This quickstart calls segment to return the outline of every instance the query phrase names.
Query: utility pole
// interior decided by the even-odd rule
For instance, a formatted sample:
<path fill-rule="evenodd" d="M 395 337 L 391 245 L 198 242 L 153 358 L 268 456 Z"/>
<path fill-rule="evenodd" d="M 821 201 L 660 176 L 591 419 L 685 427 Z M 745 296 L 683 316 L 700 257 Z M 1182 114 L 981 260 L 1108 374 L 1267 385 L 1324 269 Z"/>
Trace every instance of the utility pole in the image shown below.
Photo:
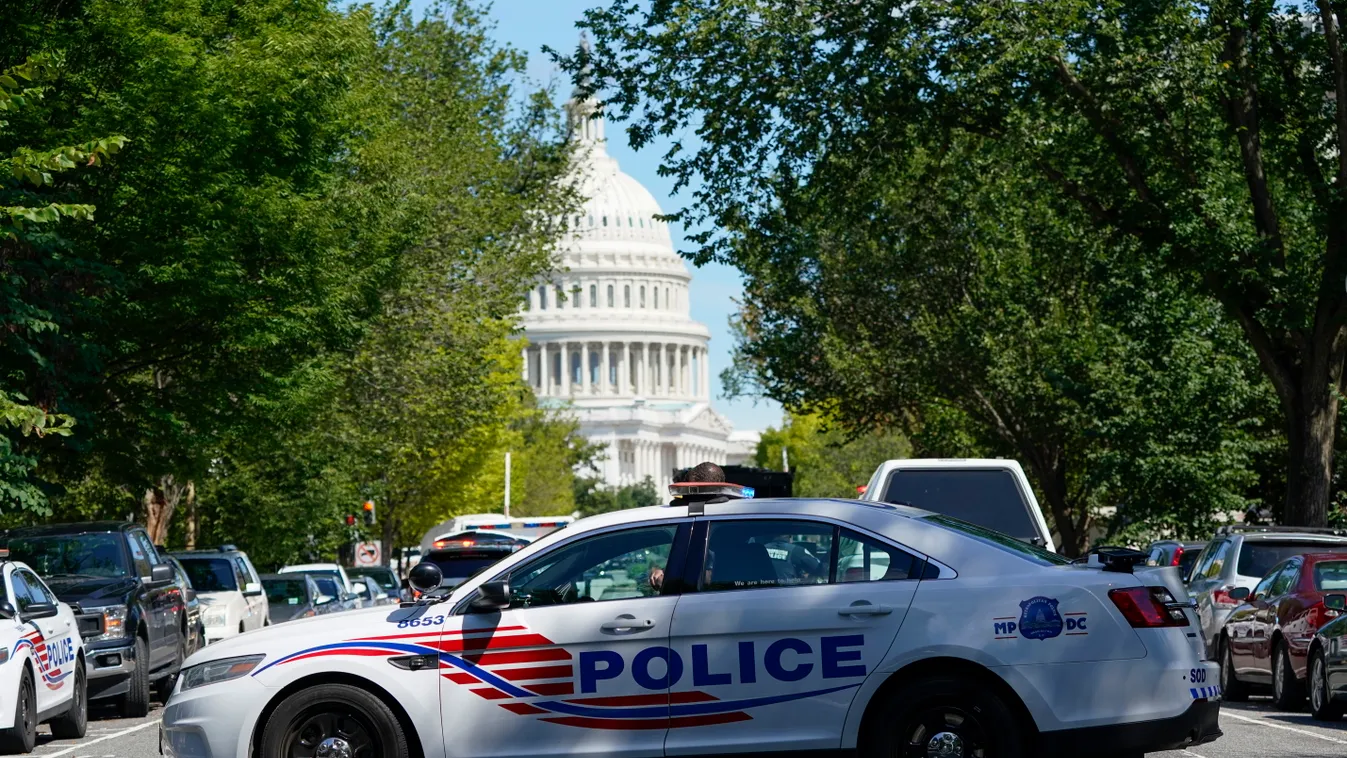
<path fill-rule="evenodd" d="M 506 518 L 510 517 L 511 474 L 511 453 L 507 451 L 505 455 L 504 499 L 504 515 Z"/>

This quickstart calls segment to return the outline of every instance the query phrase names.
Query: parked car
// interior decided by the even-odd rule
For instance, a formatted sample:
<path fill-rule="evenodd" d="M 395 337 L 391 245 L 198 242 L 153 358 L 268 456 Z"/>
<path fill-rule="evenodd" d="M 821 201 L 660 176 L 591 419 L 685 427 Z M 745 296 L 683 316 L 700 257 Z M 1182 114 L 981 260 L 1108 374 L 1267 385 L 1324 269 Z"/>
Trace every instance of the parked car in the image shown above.
<path fill-rule="evenodd" d="M 258 574 L 245 553 L 230 545 L 223 545 L 219 549 L 181 552 L 173 554 L 184 566 L 204 607 L 203 616 L 207 645 L 232 636 L 261 628 L 269 624 L 268 603 Z"/>
<path fill-rule="evenodd" d="M 1154 566 L 1174 566 L 1178 568 L 1180 576 L 1186 581 L 1189 579 L 1190 573 L 1207 542 L 1182 542 L 1174 540 L 1163 540 L 1152 543 L 1147 549 L 1148 554 L 1147 565 Z"/>
<path fill-rule="evenodd" d="M 202 614 L 202 606 L 194 587 L 182 564 L 175 558 L 167 553 L 165 547 L 156 545 L 156 549 L 162 558 L 174 566 L 175 579 L 183 591 L 188 623 L 188 637 L 187 652 L 188 658 L 193 653 L 206 645 L 206 638 Z"/>
<path fill-rule="evenodd" d="M 354 594 L 354 588 L 345 568 L 338 563 L 312 563 L 287 566 L 281 568 L 277 573 L 307 573 L 316 575 L 323 574 L 334 576 L 341 586 L 343 593 Z"/>
<path fill-rule="evenodd" d="M 183 588 L 176 583 L 173 565 L 162 559 L 142 526 L 121 522 L 93 522 L 16 528 L 0 533 L 0 547 L 7 547 L 12 557 L 33 567 L 63 602 L 78 606 L 85 612 L 102 613 L 103 634 L 86 640 L 89 700 L 115 700 L 124 715 L 138 718 L 148 714 L 152 687 L 165 700 L 177 681 L 190 635 Z"/>
<path fill-rule="evenodd" d="M 374 567 L 360 567 L 349 569 L 347 574 L 355 578 L 362 577 L 374 580 L 377 584 L 381 593 L 386 599 L 383 603 L 398 602 L 404 599 L 409 599 L 409 595 L 404 595 L 401 582 L 396 574 L 391 568 L 382 566 Z"/>
<path fill-rule="evenodd" d="M 269 606 L 270 619 L 275 623 L 311 617 L 327 612 L 323 605 L 319 602 L 320 592 L 317 585 L 310 576 L 302 574 L 269 574 L 261 577 Z"/>
<path fill-rule="evenodd" d="M 319 607 L 325 607 L 327 613 L 335 613 L 353 610 L 360 608 L 358 596 L 354 593 L 345 591 L 336 577 L 326 572 L 302 574 L 311 578 L 315 583 L 320 594 L 317 599 Z M 289 572 L 285 575 L 294 574 L 298 572 Z"/>
<path fill-rule="evenodd" d="M 1291 557 L 1308 553 L 1347 550 L 1347 531 L 1293 527 L 1233 525 L 1221 527 L 1197 559 L 1188 586 L 1189 595 L 1196 601 L 1203 639 L 1207 647 L 1208 656 L 1215 660 L 1217 654 L 1216 643 L 1228 617 L 1241 602 L 1229 594 L 1237 588 L 1252 589 L 1274 566 Z"/>
<path fill-rule="evenodd" d="M 1324 596 L 1325 608 L 1339 612 L 1337 618 L 1319 629 L 1310 645 L 1308 677 L 1310 712 L 1315 719 L 1329 721 L 1339 720 L 1347 711 L 1347 594 L 1331 593 Z"/>
<path fill-rule="evenodd" d="M 1310 644 L 1318 630 L 1338 616 L 1340 611 L 1325 607 L 1324 598 L 1327 593 L 1347 590 L 1347 551 L 1336 553 L 1311 553 L 1290 558 L 1274 566 L 1251 591 L 1241 587 L 1231 591 L 1231 598 L 1246 601 L 1233 611 L 1226 622 L 1217 646 L 1222 667 L 1222 685 L 1226 698 L 1235 701 L 1246 699 L 1252 688 L 1271 686 L 1276 705 L 1283 710 L 1293 710 L 1303 702 Z"/>

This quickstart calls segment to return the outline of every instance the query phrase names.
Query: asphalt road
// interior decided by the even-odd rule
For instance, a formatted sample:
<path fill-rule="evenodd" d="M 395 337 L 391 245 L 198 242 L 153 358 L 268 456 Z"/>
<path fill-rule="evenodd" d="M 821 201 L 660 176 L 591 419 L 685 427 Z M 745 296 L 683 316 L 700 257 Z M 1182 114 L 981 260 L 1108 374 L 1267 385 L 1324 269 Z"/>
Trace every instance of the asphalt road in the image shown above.
<path fill-rule="evenodd" d="M 1255 698 L 1248 703 L 1228 703 L 1223 707 L 1220 722 L 1225 735 L 1215 742 L 1189 750 L 1152 754 L 1166 758 L 1314 758 L 1319 756 L 1339 758 L 1347 754 L 1347 721 L 1329 724 L 1313 721 L 1307 713 L 1288 713 L 1275 711 L 1268 700 Z M 47 727 L 43 726 L 39 733 L 38 746 L 32 755 L 44 758 L 154 758 L 158 756 L 158 723 L 162 709 L 157 704 L 148 717 L 141 719 L 119 719 L 114 713 L 96 708 L 92 711 L 88 734 L 83 740 L 53 740 Z"/>

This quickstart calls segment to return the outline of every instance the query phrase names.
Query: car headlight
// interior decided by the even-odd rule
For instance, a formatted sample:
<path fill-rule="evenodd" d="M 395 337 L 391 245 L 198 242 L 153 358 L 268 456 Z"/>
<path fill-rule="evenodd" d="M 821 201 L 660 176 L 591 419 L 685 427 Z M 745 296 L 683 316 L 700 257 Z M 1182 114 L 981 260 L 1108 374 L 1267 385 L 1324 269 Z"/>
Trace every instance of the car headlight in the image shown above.
<path fill-rule="evenodd" d="M 227 625 L 227 611 L 223 610 L 209 611 L 203 615 L 203 625 L 207 627 L 221 627 Z"/>
<path fill-rule="evenodd" d="M 239 678 L 249 674 L 265 658 L 264 654 L 222 659 L 198 665 L 185 669 L 182 675 L 182 690 L 186 691 L 198 687 Z"/>
<path fill-rule="evenodd" d="M 88 610 L 101 612 L 103 617 L 103 633 L 90 641 L 107 641 L 120 640 L 126 637 L 126 624 L 128 613 L 128 605 L 111 605 L 98 608 L 89 608 Z"/>

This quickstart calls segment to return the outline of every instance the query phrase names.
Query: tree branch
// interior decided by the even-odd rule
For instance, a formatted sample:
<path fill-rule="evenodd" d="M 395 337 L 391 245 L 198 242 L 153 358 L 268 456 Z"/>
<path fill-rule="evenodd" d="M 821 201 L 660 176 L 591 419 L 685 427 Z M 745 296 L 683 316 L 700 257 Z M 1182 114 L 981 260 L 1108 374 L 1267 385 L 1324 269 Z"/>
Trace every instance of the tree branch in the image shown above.
<path fill-rule="evenodd" d="M 1335 92 L 1338 140 L 1337 148 L 1339 167 L 1336 183 L 1339 190 L 1347 189 L 1347 69 L 1344 65 L 1343 52 L 1336 18 L 1330 0 L 1316 0 L 1332 65 Z"/>

